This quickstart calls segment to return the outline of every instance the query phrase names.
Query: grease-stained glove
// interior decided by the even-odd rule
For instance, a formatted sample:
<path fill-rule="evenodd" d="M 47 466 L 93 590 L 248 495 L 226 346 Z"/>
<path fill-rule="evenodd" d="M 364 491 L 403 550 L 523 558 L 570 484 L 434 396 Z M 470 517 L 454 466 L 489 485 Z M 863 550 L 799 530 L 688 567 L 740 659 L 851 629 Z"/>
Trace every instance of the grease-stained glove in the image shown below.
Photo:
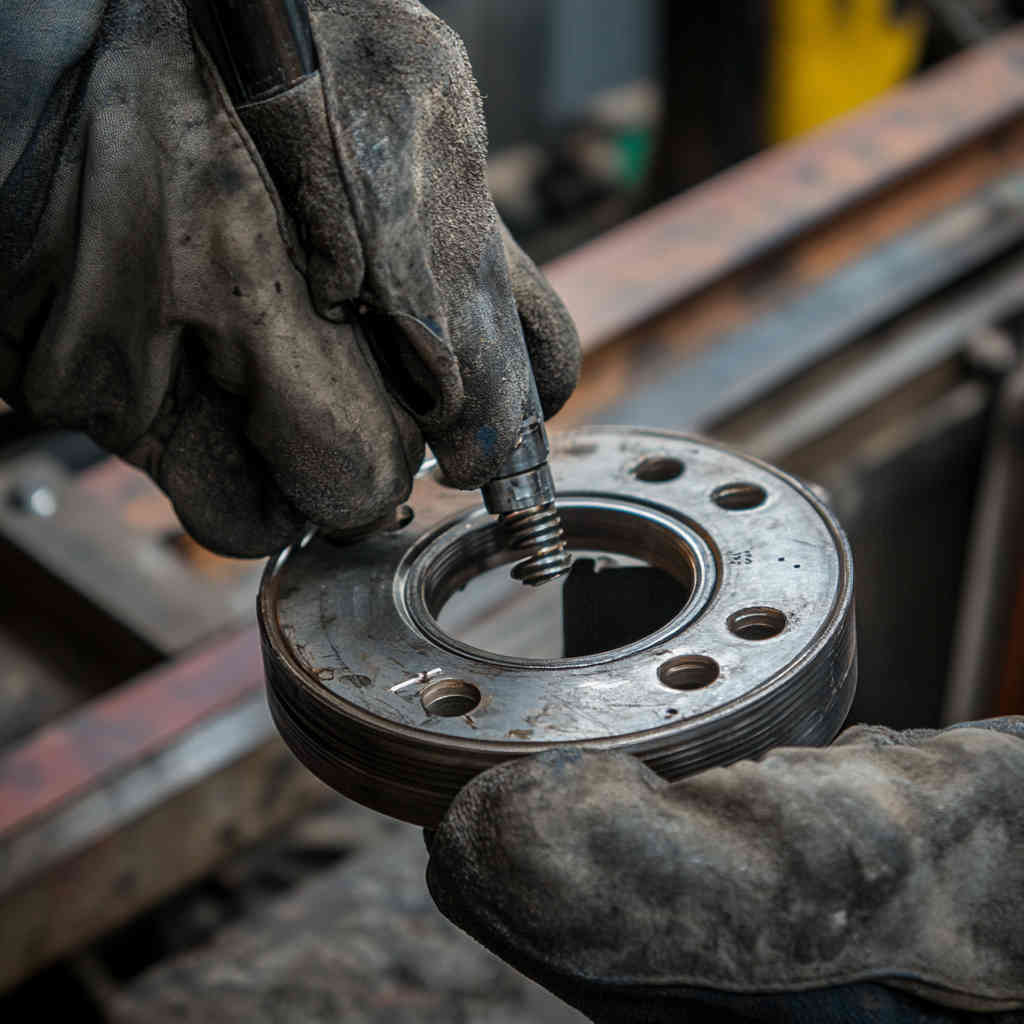
<path fill-rule="evenodd" d="M 546 414 L 555 412 L 574 387 L 580 359 L 575 332 L 563 306 L 500 225 L 485 182 L 486 141 L 479 98 L 462 44 L 451 30 L 414 0 L 315 0 L 309 6 L 320 71 L 282 95 L 235 110 L 191 28 L 182 0 L 4 0 L 0 22 L 0 396 L 44 423 L 77 428 L 148 471 L 171 498 L 185 526 L 208 547 L 237 556 L 269 553 L 296 539 L 308 520 L 342 531 L 371 524 L 406 497 L 428 439 L 453 485 L 472 488 L 490 479 L 517 435 L 530 367 L 518 336 L 522 324 Z"/>
<path fill-rule="evenodd" d="M 562 749 L 507 763 L 479 776 L 459 794 L 432 841 L 427 881 L 440 910 L 484 945 L 599 1022 L 770 1021 L 811 1022 L 954 1021 L 992 1012 L 1010 1021 L 1024 1018 L 1024 718 L 1005 718 L 933 732 L 854 727 L 827 749 L 785 749 L 669 784 L 629 756 Z"/>

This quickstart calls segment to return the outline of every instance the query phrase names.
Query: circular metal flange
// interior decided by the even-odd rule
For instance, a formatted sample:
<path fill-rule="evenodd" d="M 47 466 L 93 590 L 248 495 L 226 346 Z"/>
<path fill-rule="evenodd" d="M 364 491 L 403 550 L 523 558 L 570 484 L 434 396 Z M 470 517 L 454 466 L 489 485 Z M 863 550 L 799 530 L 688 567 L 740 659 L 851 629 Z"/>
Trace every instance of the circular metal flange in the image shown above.
<path fill-rule="evenodd" d="M 758 755 L 776 745 L 824 745 L 837 734 L 852 701 L 856 679 L 852 562 L 848 545 L 832 514 L 805 485 L 777 469 L 704 439 L 643 429 L 594 427 L 556 436 L 551 457 L 560 511 L 571 548 L 612 552 L 641 559 L 676 577 L 685 600 L 673 618 L 651 634 L 609 651 L 553 660 L 509 657 L 474 648 L 445 632 L 436 617 L 449 596 L 484 569 L 516 559 L 476 495 L 448 488 L 435 471 L 420 472 L 411 498 L 416 515 L 407 525 L 342 548 L 313 535 L 269 564 L 260 590 L 259 611 L 271 709 L 283 737 L 304 763 L 333 788 L 375 809 L 417 824 L 436 826 L 457 790 L 476 774 L 509 758 L 564 744 L 632 752 L 667 779 Z"/>

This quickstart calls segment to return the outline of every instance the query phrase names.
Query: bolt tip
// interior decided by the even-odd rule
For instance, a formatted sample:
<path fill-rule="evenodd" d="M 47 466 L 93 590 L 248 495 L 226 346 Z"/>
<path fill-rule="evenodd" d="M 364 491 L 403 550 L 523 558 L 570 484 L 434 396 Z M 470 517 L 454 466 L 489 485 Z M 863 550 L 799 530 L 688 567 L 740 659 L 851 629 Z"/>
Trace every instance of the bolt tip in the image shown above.
<path fill-rule="evenodd" d="M 528 556 L 514 566 L 511 574 L 513 578 L 527 585 L 537 587 L 566 575 L 572 567 L 572 556 L 566 545 L 565 535 L 555 505 L 550 503 L 502 515 L 501 520 L 506 530 L 509 549 L 525 551 Z"/>
<path fill-rule="evenodd" d="M 511 572 L 513 578 L 526 585 L 534 587 L 538 587 L 568 575 L 572 566 L 572 557 L 568 552 L 564 552 L 557 564 L 538 566 L 535 559 L 527 559 L 515 565 Z"/>

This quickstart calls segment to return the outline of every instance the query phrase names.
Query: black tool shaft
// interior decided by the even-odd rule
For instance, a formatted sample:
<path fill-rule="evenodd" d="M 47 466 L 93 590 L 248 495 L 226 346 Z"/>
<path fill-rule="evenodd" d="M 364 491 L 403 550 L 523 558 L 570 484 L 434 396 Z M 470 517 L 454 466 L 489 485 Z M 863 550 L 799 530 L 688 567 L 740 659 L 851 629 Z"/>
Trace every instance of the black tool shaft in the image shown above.
<path fill-rule="evenodd" d="M 316 70 L 317 63 L 305 0 L 189 0 L 190 11 L 200 37 L 216 63 L 234 103 L 239 105 L 266 98 L 289 88 Z"/>

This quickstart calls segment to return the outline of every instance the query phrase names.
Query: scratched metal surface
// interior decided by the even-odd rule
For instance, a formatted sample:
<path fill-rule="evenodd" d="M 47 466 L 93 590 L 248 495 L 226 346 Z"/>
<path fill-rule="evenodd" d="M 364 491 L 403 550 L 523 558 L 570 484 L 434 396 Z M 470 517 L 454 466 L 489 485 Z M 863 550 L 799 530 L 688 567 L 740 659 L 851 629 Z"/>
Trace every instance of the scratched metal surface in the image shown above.
<path fill-rule="evenodd" d="M 840 595 L 841 562 L 834 528 L 818 506 L 781 473 L 721 449 L 652 435 L 587 431 L 596 448 L 587 455 L 555 456 L 553 465 L 562 501 L 602 492 L 592 488 L 600 480 L 603 493 L 653 503 L 691 528 L 698 544 L 705 536 L 703 590 L 660 632 L 643 640 L 631 655 L 614 651 L 584 659 L 558 659 L 527 666 L 433 642 L 412 621 L 402 590 L 409 569 L 403 558 L 410 547 L 451 513 L 470 508 L 469 517 L 451 530 L 482 529 L 490 521 L 473 496 L 444 489 L 430 475 L 417 482 L 412 502 L 417 514 L 413 527 L 397 535 L 347 550 L 316 542 L 292 555 L 281 569 L 278 620 L 311 684 L 386 720 L 434 733 L 477 740 L 503 741 L 515 737 L 570 742 L 663 727 L 667 718 L 693 719 L 741 699 L 796 665 L 834 615 Z M 415 681 L 425 676 L 462 678 L 480 686 L 485 698 L 473 713 L 456 717 L 431 716 L 424 711 Z M 659 662 L 684 653 L 714 657 L 720 667 L 719 680 L 707 688 L 686 692 L 667 689 L 655 673 Z M 787 628 L 772 640 L 752 642 L 735 637 L 726 626 L 728 615 L 751 605 L 778 608 L 787 616 Z M 733 480 L 761 484 L 769 495 L 762 505 L 747 511 L 725 511 L 713 503 L 710 493 Z M 684 459 L 687 470 L 676 480 L 642 484 L 629 471 L 642 457 L 666 452 Z"/>

